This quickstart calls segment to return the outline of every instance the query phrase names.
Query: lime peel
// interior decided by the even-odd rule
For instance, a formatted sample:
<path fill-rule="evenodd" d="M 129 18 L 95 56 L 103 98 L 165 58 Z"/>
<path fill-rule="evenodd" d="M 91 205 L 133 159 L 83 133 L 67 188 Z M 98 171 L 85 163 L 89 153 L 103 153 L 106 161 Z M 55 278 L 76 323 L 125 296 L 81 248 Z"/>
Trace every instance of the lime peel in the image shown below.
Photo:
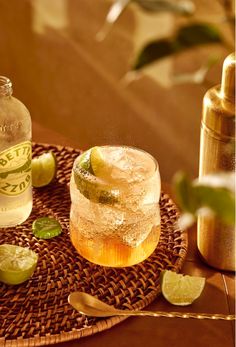
<path fill-rule="evenodd" d="M 113 204 L 118 202 L 119 198 L 119 190 L 113 187 L 103 179 L 103 177 L 97 176 L 98 172 L 102 168 L 103 174 L 104 164 L 99 148 L 100 147 L 94 147 L 89 150 L 81 154 L 78 159 L 74 164 L 73 171 L 74 180 L 77 188 L 83 196 L 94 202 L 105 204 Z"/>
<path fill-rule="evenodd" d="M 82 153 L 79 157 L 79 164 L 81 168 L 91 173 L 92 174 L 93 174 L 93 170 L 92 170 L 90 158 L 91 158 L 91 149 L 88 150 Z"/>
<path fill-rule="evenodd" d="M 40 217 L 33 222 L 32 227 L 32 231 L 35 237 L 43 239 L 50 239 L 57 236 L 61 234 L 62 230 L 60 223 L 55 219 L 51 217 Z"/>
<path fill-rule="evenodd" d="M 193 276 L 178 274 L 172 271 L 166 270 L 161 273 L 161 289 L 163 295 L 167 301 L 174 305 L 184 306 L 192 304 L 201 294 L 205 285 L 205 278 Z"/>
<path fill-rule="evenodd" d="M 0 281 L 7 284 L 12 285 L 17 285 L 22 283 L 29 279 L 32 275 L 36 267 L 38 259 L 38 254 L 28 248 L 25 248 L 20 246 L 8 244 L 2 244 L 0 247 Z"/>

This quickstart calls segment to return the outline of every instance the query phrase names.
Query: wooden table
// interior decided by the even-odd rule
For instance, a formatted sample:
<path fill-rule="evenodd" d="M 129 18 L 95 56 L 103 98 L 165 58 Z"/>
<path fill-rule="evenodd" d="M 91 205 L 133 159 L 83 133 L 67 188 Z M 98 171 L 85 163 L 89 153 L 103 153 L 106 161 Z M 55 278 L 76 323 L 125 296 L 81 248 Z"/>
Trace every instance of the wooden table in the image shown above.
<path fill-rule="evenodd" d="M 95 347 L 99 346 L 128 347 L 134 346 L 139 347 L 145 346 L 150 347 L 162 346 L 181 347 L 234 347 L 234 322 L 227 321 L 223 321 L 183 319 L 138 317 L 139 318 L 130 318 L 106 331 L 78 340 L 58 344 L 54 347 Z M 225 272 L 221 272 L 209 267 L 200 260 L 196 247 L 196 227 L 192 227 L 189 231 L 189 244 L 187 257 L 182 269 L 182 273 L 193 275 L 202 276 L 207 279 L 206 285 L 204 291 L 201 296 L 195 303 L 188 307 L 177 309 L 182 311 L 233 314 L 235 305 L 235 276 L 231 273 Z M 77 143 L 35 122 L 33 124 L 33 139 L 37 142 L 53 143 L 58 144 L 79 147 L 79 142 Z M 160 297 L 146 309 L 155 310 L 175 310 L 176 308 L 167 303 L 165 300 Z M 164 190 L 169 190 L 169 186 L 164 185 Z"/>

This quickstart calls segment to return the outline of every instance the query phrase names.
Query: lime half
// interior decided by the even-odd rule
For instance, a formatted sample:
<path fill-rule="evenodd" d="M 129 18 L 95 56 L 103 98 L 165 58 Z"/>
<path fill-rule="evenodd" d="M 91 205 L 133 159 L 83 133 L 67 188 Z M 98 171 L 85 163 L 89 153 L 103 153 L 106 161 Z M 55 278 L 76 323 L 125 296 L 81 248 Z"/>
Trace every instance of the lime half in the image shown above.
<path fill-rule="evenodd" d="M 53 152 L 47 152 L 49 153 L 44 153 L 41 155 L 37 157 L 32 159 L 32 185 L 35 187 L 42 187 L 48 185 L 53 180 L 56 175 L 57 166 L 56 162 L 56 158 Z"/>
<path fill-rule="evenodd" d="M 174 305 L 184 306 L 189 305 L 200 296 L 203 290 L 205 283 L 205 278 L 193 276 L 178 274 L 174 272 L 165 270 L 167 271 L 162 272 L 161 279 L 161 289 L 163 295 L 167 301 Z"/>
<path fill-rule="evenodd" d="M 62 230 L 60 223 L 55 219 L 50 217 L 42 217 L 35 220 L 32 225 L 32 230 L 35 237 L 43 239 L 48 239 L 52 238 L 61 234 Z"/>
<path fill-rule="evenodd" d="M 8 244 L 2 244 L 0 247 L 0 281 L 4 282 L 4 283 L 12 285 L 16 285 L 24 282 L 30 278 L 34 271 L 36 267 L 38 259 L 38 255 L 33 251 L 29 249 L 14 245 Z"/>

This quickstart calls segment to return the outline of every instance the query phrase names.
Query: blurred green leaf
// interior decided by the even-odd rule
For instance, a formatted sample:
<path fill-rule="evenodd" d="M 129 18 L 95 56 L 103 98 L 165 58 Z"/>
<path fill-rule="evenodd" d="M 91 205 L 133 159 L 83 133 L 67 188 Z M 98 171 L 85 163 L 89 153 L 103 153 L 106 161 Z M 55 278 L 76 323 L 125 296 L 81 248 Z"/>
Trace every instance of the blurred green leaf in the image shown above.
<path fill-rule="evenodd" d="M 164 0 L 132 0 L 134 1 L 140 5 L 145 10 L 158 12 L 165 11 L 172 12 L 183 15 L 190 15 L 194 13 L 195 7 L 195 6 L 193 2 L 194 1 L 184 0 L 177 2 L 170 1 Z"/>
<path fill-rule="evenodd" d="M 221 42 L 221 38 L 218 29 L 212 25 L 203 23 L 196 23 L 185 27 L 180 28 L 177 34 L 177 40 L 179 44 L 183 47 L 191 47 L 196 45 L 213 43 L 220 42 Z"/>
<path fill-rule="evenodd" d="M 183 15 L 190 15 L 194 13 L 195 7 L 193 1 L 189 0 L 182 0 L 177 3 L 173 1 L 167 0 L 116 0 L 110 7 L 103 25 L 96 35 L 96 39 L 99 41 L 103 41 L 110 31 L 113 25 L 118 19 L 125 9 L 131 2 L 135 2 L 144 9 L 150 11 L 154 11 L 158 12 L 165 11 L 172 12 Z"/>
<path fill-rule="evenodd" d="M 197 203 L 195 199 L 195 195 L 193 193 L 193 189 L 192 184 L 189 178 L 185 173 L 181 171 L 176 173 L 173 179 L 174 185 L 174 189 L 177 201 L 181 208 L 183 210 L 192 214 L 195 214 L 195 212 L 197 208 Z"/>
<path fill-rule="evenodd" d="M 139 55 L 135 64 L 133 68 L 135 70 L 137 70 L 153 62 L 154 61 L 162 58 L 177 52 L 178 50 L 176 46 L 175 48 L 174 42 L 171 41 L 167 39 L 161 39 L 159 40 L 151 43 L 144 47 Z"/>
<path fill-rule="evenodd" d="M 203 23 L 196 23 L 185 26 L 179 29 L 173 38 L 168 39 L 161 39 L 157 41 L 154 41 L 148 44 L 141 50 L 135 63 L 132 69 L 137 70 L 155 61 L 165 57 L 171 55 L 175 54 L 187 49 L 203 44 L 207 44 L 218 43 L 222 42 L 221 36 L 217 28 L 212 25 Z"/>
<path fill-rule="evenodd" d="M 184 172 L 178 172 L 174 178 L 174 187 L 177 201 L 180 207 L 183 211 L 191 214 L 196 217 L 200 209 L 207 207 L 213 212 L 226 224 L 230 225 L 234 225 L 235 221 L 235 192 L 230 181 L 234 179 L 233 174 L 217 174 L 209 176 L 205 176 L 206 179 L 202 181 L 192 182 L 190 180 Z"/>
<path fill-rule="evenodd" d="M 198 208 L 204 207 L 208 207 L 224 222 L 229 225 L 234 225 L 235 221 L 235 201 L 234 196 L 232 192 L 224 188 L 220 188 L 204 186 L 193 186 L 193 193 L 197 201 Z"/>

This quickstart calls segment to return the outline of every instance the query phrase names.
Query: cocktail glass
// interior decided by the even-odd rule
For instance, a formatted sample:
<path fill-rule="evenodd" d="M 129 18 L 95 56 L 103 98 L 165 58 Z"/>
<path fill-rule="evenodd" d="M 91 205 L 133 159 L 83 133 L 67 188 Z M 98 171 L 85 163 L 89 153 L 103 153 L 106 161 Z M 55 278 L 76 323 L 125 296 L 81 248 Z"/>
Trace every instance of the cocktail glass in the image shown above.
<path fill-rule="evenodd" d="M 151 155 L 144 151 L 136 148 L 125 146 L 102 146 L 93 148 L 86 153 L 87 159 L 77 157 L 73 166 L 70 185 L 71 202 L 70 223 L 70 235 L 72 243 L 81 256 L 93 263 L 105 266 L 118 267 L 130 266 L 141 262 L 150 256 L 158 244 L 160 233 L 160 212 L 159 208 L 160 190 L 160 176 L 157 162 Z"/>

